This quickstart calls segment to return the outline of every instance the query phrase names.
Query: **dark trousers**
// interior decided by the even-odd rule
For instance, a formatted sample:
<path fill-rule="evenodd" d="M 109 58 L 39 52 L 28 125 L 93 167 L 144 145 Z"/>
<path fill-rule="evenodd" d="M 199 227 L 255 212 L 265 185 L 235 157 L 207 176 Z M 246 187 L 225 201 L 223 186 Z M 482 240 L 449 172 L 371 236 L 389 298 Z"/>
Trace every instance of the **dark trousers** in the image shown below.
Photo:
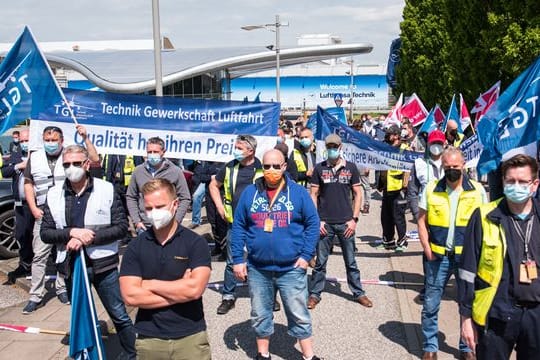
<path fill-rule="evenodd" d="M 515 346 L 517 360 L 531 360 L 540 358 L 540 305 L 533 308 L 524 308 L 514 307 L 508 315 L 509 320 L 507 322 L 492 318 L 488 318 L 487 329 L 481 327 L 477 327 L 478 332 L 477 359 L 482 360 L 482 359 L 489 360 L 509 359 Z"/>
<path fill-rule="evenodd" d="M 385 192 L 382 199 L 381 218 L 381 222 L 383 230 L 383 242 L 385 246 L 395 246 L 396 243 L 394 238 L 395 232 L 397 229 L 398 237 L 398 244 L 406 237 L 406 229 L 405 212 L 407 204 L 406 200 L 401 195 L 399 191 L 394 191 L 390 192 Z"/>
<path fill-rule="evenodd" d="M 20 206 L 15 206 L 15 237 L 18 242 L 20 247 L 19 252 L 19 266 L 20 266 L 27 270 L 31 269 L 32 260 L 34 255 L 32 246 L 33 236 L 34 218 L 27 204 L 25 203 Z"/>
<path fill-rule="evenodd" d="M 226 238 L 228 227 L 227 222 L 223 219 L 221 217 L 217 211 L 216 207 L 210 196 L 209 192 L 207 190 L 206 194 L 206 207 L 207 219 L 211 226 L 212 233 L 215 243 L 216 247 L 222 248 L 220 249 L 225 251 L 226 243 Z"/>

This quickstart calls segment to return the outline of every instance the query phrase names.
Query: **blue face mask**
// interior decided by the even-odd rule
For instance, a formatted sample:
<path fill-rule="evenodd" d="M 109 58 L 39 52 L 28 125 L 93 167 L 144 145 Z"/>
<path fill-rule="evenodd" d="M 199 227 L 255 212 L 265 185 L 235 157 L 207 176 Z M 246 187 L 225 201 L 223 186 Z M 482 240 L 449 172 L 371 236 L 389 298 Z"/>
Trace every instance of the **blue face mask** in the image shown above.
<path fill-rule="evenodd" d="M 242 150 L 238 149 L 234 149 L 233 151 L 233 155 L 236 160 L 239 161 L 243 161 L 241 160 L 245 159 L 245 156 Z"/>
<path fill-rule="evenodd" d="M 20 143 L 21 149 L 23 152 L 27 152 L 28 150 L 28 142 L 22 142 Z"/>
<path fill-rule="evenodd" d="M 309 148 L 311 146 L 312 142 L 310 138 L 302 138 L 301 140 L 300 138 L 300 143 L 302 147 L 307 148 Z"/>
<path fill-rule="evenodd" d="M 56 153 L 59 148 L 59 143 L 57 142 L 45 142 L 44 145 L 44 149 L 47 154 L 52 154 Z"/>
<path fill-rule="evenodd" d="M 277 144 L 283 143 L 284 141 L 284 139 L 280 137 L 278 137 L 276 143 L 277 141 Z"/>
<path fill-rule="evenodd" d="M 520 204 L 524 203 L 532 196 L 532 192 L 530 190 L 530 185 L 508 184 L 504 184 L 504 193 L 506 197 L 510 202 Z"/>
<path fill-rule="evenodd" d="M 333 160 L 337 159 L 339 157 L 340 153 L 339 149 L 327 149 L 327 151 L 328 159 Z"/>
<path fill-rule="evenodd" d="M 151 153 L 153 154 L 148 154 L 147 159 L 148 163 L 152 166 L 154 167 L 157 165 L 161 162 L 161 156 L 158 154 Z"/>

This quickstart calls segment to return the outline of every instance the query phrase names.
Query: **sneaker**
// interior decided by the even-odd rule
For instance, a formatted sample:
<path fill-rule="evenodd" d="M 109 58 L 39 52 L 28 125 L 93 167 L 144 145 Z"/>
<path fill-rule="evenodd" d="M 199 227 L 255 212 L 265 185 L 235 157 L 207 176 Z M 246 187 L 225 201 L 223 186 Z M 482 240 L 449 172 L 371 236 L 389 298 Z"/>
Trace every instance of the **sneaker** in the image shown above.
<path fill-rule="evenodd" d="M 22 313 L 26 315 L 27 314 L 29 314 L 35 311 L 41 306 L 41 302 L 39 302 L 29 301 L 25 307 L 23 308 Z"/>
<path fill-rule="evenodd" d="M 15 283 L 17 278 L 25 277 L 31 274 L 31 270 L 30 269 L 26 269 L 23 267 L 19 265 L 16 269 L 12 271 L 7 273 L 8 281 L 9 283 L 13 284 Z"/>
<path fill-rule="evenodd" d="M 311 359 L 312 360 L 324 360 L 315 355 L 313 355 Z"/>
<path fill-rule="evenodd" d="M 264 357 L 261 353 L 257 353 L 257 356 L 253 359 L 258 360 L 270 360 L 271 358 L 270 354 L 268 357 Z"/>
<path fill-rule="evenodd" d="M 70 301 L 68 297 L 67 292 L 63 292 L 59 294 L 58 293 L 57 297 L 59 301 L 63 304 L 69 305 L 70 303 Z"/>
<path fill-rule="evenodd" d="M 404 252 L 408 247 L 408 242 L 405 238 L 405 240 L 398 242 L 398 244 L 395 249 L 395 252 Z"/>
<path fill-rule="evenodd" d="M 188 228 L 192 230 L 193 230 L 199 227 L 201 225 L 196 223 L 191 223 Z"/>
<path fill-rule="evenodd" d="M 308 309 L 314 309 L 320 301 L 319 299 L 314 296 L 309 296 L 307 304 Z"/>
<path fill-rule="evenodd" d="M 365 215 L 369 214 L 369 212 L 370 206 L 367 204 L 365 204 L 362 209 L 361 212 L 361 213 Z"/>
<path fill-rule="evenodd" d="M 228 313 L 229 311 L 235 307 L 235 300 L 233 299 L 223 299 L 221 303 L 217 309 L 217 314 L 223 315 Z"/>
<path fill-rule="evenodd" d="M 281 310 L 281 306 L 279 301 L 276 299 L 275 298 L 273 309 L 274 312 L 277 312 Z"/>

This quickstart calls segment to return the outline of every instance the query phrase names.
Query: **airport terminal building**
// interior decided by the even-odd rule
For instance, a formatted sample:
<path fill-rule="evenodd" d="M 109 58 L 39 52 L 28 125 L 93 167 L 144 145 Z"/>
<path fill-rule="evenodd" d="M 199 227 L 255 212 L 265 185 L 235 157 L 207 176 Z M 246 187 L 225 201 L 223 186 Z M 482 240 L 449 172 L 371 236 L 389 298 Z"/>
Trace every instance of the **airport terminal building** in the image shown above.
<path fill-rule="evenodd" d="M 389 88 L 386 82 L 386 65 L 362 65 L 362 55 L 371 52 L 373 46 L 368 43 L 342 44 L 339 38 L 326 34 L 300 36 L 297 47 L 280 48 L 280 98 L 282 111 L 298 113 L 315 110 L 317 106 L 335 107 L 334 98 L 338 93 L 343 99 L 343 107 L 349 111 L 351 104 L 355 113 L 388 109 Z M 163 96 L 203 99 L 276 101 L 276 52 L 270 48 L 258 47 L 197 48 L 186 49 L 174 47 L 169 39 L 163 37 L 162 50 Z M 153 40 L 122 40 L 116 41 L 45 42 L 39 44 L 62 87 L 132 94 L 155 94 Z M 0 51 L 4 56 L 12 44 L 0 44 Z"/>

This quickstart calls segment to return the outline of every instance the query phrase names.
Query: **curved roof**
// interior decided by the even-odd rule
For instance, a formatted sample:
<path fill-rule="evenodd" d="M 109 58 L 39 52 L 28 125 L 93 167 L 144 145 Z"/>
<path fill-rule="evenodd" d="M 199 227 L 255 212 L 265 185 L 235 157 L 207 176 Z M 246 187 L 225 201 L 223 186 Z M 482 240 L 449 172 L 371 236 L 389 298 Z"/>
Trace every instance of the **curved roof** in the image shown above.
<path fill-rule="evenodd" d="M 106 50 L 102 51 L 51 52 L 45 54 L 48 61 L 59 66 L 77 71 L 98 87 L 110 92 L 139 93 L 155 89 L 153 50 L 136 50 L 120 51 Z M 162 51 L 163 85 L 169 85 L 178 81 L 207 73 L 214 73 L 221 70 L 227 70 L 232 78 L 253 72 L 276 67 L 276 51 L 253 52 L 260 48 L 246 47 L 236 48 L 210 48 L 166 50 Z M 312 62 L 331 58 L 370 53 L 374 47 L 368 43 L 359 43 L 355 44 L 343 44 L 280 49 L 280 65 L 284 66 Z"/>

